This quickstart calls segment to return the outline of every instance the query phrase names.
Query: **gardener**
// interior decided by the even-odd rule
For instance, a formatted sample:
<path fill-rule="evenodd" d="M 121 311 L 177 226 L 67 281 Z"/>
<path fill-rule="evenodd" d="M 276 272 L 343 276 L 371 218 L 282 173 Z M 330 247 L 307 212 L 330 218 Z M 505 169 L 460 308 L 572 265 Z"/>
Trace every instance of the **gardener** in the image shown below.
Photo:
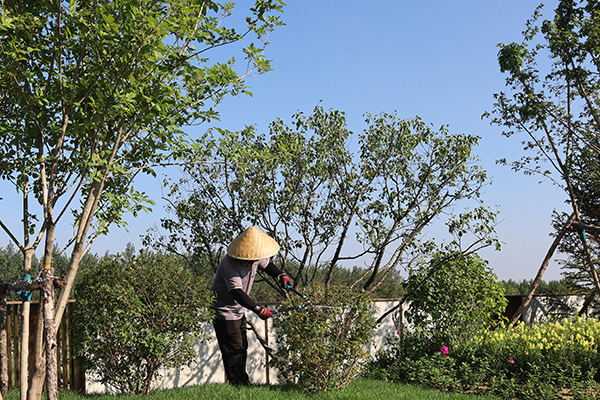
<path fill-rule="evenodd" d="M 250 227 L 232 241 L 228 248 L 227 253 L 220 263 L 211 288 L 216 294 L 214 327 L 219 345 L 228 382 L 234 385 L 249 385 L 249 378 L 246 372 L 247 344 L 245 309 L 251 310 L 264 320 L 273 316 L 273 310 L 259 305 L 249 297 L 257 271 L 262 270 L 272 276 L 277 278 L 279 284 L 285 288 L 292 285 L 290 278 L 271 262 L 270 258 L 278 253 L 280 246 L 275 240 L 255 227 Z"/>

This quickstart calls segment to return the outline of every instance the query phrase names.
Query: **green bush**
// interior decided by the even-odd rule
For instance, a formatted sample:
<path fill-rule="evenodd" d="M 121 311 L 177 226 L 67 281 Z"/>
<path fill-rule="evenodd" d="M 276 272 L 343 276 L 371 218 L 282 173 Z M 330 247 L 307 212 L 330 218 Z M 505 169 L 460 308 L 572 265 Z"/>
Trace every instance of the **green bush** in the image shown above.
<path fill-rule="evenodd" d="M 365 295 L 356 293 L 347 287 L 336 286 L 329 288 L 317 287 L 311 294 L 311 299 L 316 303 L 326 304 L 335 308 L 307 307 L 297 311 L 283 312 L 274 319 L 277 345 L 276 357 L 270 361 L 271 365 L 278 368 L 284 381 L 300 385 L 309 391 L 320 391 L 345 388 L 361 371 L 368 357 L 367 347 L 371 340 L 376 325 L 371 300 Z M 294 297 L 281 304 L 281 308 L 294 307 L 302 304 L 300 298 Z"/>
<path fill-rule="evenodd" d="M 503 285 L 497 282 L 497 277 L 487 265 L 487 262 L 474 255 L 465 255 L 458 252 L 452 253 L 439 253 L 426 265 L 410 271 L 406 286 L 407 293 L 412 293 L 407 300 L 409 307 L 404 313 L 402 326 L 397 326 L 402 335 L 396 341 L 398 356 L 413 358 L 435 353 L 443 346 L 452 347 L 457 344 L 463 343 L 471 337 L 498 323 L 498 318 L 505 310 L 507 301 L 504 295 Z"/>
<path fill-rule="evenodd" d="M 396 331 L 387 338 L 388 346 L 369 367 L 368 376 L 412 383 L 430 383 L 439 388 L 452 389 L 458 387 L 456 372 L 461 371 L 466 380 L 475 381 L 481 379 L 482 371 L 490 367 L 474 355 L 468 364 L 455 364 L 445 353 L 454 351 L 456 347 L 466 342 L 476 335 L 481 334 L 491 327 L 497 326 L 502 320 L 500 316 L 507 305 L 502 284 L 498 283 L 495 276 L 485 261 L 474 255 L 465 255 L 459 252 L 439 252 L 427 264 L 418 266 L 410 271 L 406 286 L 408 308 L 401 314 L 395 313 Z M 478 367 L 469 368 L 470 364 Z"/>
<path fill-rule="evenodd" d="M 126 259 L 120 256 L 105 257 L 100 263 L 83 271 L 76 288 L 77 304 L 73 317 L 76 354 L 80 357 L 84 369 L 96 373 L 103 384 L 129 394 L 147 394 L 159 368 L 189 364 L 196 357 L 192 347 L 196 341 L 206 338 L 203 329 L 205 323 L 212 320 L 211 295 L 205 284 L 193 276 L 174 256 L 142 254 L 132 259 Z"/>
<path fill-rule="evenodd" d="M 485 335 L 474 337 L 469 346 L 502 364 L 496 374 L 524 387 L 530 385 L 559 387 L 570 391 L 577 388 L 574 384 L 578 382 L 587 382 L 594 387 L 599 380 L 600 356 L 597 349 L 600 343 L 600 320 L 593 318 L 584 319 L 577 317 L 533 326 L 528 326 L 521 323 L 508 330 L 504 329 L 489 332 Z"/>

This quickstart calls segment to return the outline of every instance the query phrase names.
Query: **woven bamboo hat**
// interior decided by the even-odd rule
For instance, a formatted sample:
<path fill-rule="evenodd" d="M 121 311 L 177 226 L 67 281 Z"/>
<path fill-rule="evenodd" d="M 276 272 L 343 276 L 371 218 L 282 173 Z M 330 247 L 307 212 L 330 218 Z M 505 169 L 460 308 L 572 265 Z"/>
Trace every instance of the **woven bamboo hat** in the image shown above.
<path fill-rule="evenodd" d="M 280 247 L 276 241 L 256 227 L 250 227 L 233 240 L 227 249 L 227 253 L 230 257 L 242 260 L 257 260 L 274 256 L 279 251 Z"/>

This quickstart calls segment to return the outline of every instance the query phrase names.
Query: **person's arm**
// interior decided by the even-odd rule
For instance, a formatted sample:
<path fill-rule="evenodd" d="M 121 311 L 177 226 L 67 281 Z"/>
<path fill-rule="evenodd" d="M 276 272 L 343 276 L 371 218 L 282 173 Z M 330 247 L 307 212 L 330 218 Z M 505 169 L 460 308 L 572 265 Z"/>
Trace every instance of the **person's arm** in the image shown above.
<path fill-rule="evenodd" d="M 283 273 L 280 268 L 279 268 L 271 261 L 270 260 L 268 264 L 264 269 L 264 271 L 271 276 L 276 278 L 281 274 Z"/>
<path fill-rule="evenodd" d="M 235 301 L 244 307 L 253 311 L 259 313 L 262 307 L 253 300 L 241 289 L 234 289 L 229 291 Z"/>
<path fill-rule="evenodd" d="M 270 308 L 264 307 L 258 304 L 253 300 L 241 289 L 234 289 L 229 291 L 230 292 L 234 300 L 241 305 L 246 308 L 256 313 L 261 319 L 265 319 L 269 318 L 273 316 L 273 312 Z"/>
<path fill-rule="evenodd" d="M 265 267 L 264 271 L 269 275 L 276 278 L 278 282 L 283 288 L 287 288 L 288 286 L 292 286 L 292 282 L 290 278 L 283 272 L 271 261 L 269 261 L 269 264 Z"/>

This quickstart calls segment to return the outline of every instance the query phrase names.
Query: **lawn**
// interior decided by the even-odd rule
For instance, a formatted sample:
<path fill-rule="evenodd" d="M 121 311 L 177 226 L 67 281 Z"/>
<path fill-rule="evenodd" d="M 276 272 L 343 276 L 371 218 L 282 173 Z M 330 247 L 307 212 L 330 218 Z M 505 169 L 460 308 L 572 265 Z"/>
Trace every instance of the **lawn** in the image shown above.
<path fill-rule="evenodd" d="M 286 385 L 266 386 L 268 385 L 237 388 L 224 384 L 208 384 L 192 387 L 159 391 L 152 392 L 145 400 L 182 400 L 205 399 L 234 400 L 382 400 L 400 399 L 449 400 L 497 400 L 499 397 L 468 395 L 439 392 L 414 386 L 369 380 L 358 380 L 350 384 L 345 391 L 326 392 L 313 395 L 306 394 L 298 387 Z M 140 400 L 139 396 L 84 395 L 70 392 L 60 392 L 60 400 L 128 400 L 132 399 Z M 5 398 L 9 400 L 19 400 L 18 392 L 12 392 Z"/>

